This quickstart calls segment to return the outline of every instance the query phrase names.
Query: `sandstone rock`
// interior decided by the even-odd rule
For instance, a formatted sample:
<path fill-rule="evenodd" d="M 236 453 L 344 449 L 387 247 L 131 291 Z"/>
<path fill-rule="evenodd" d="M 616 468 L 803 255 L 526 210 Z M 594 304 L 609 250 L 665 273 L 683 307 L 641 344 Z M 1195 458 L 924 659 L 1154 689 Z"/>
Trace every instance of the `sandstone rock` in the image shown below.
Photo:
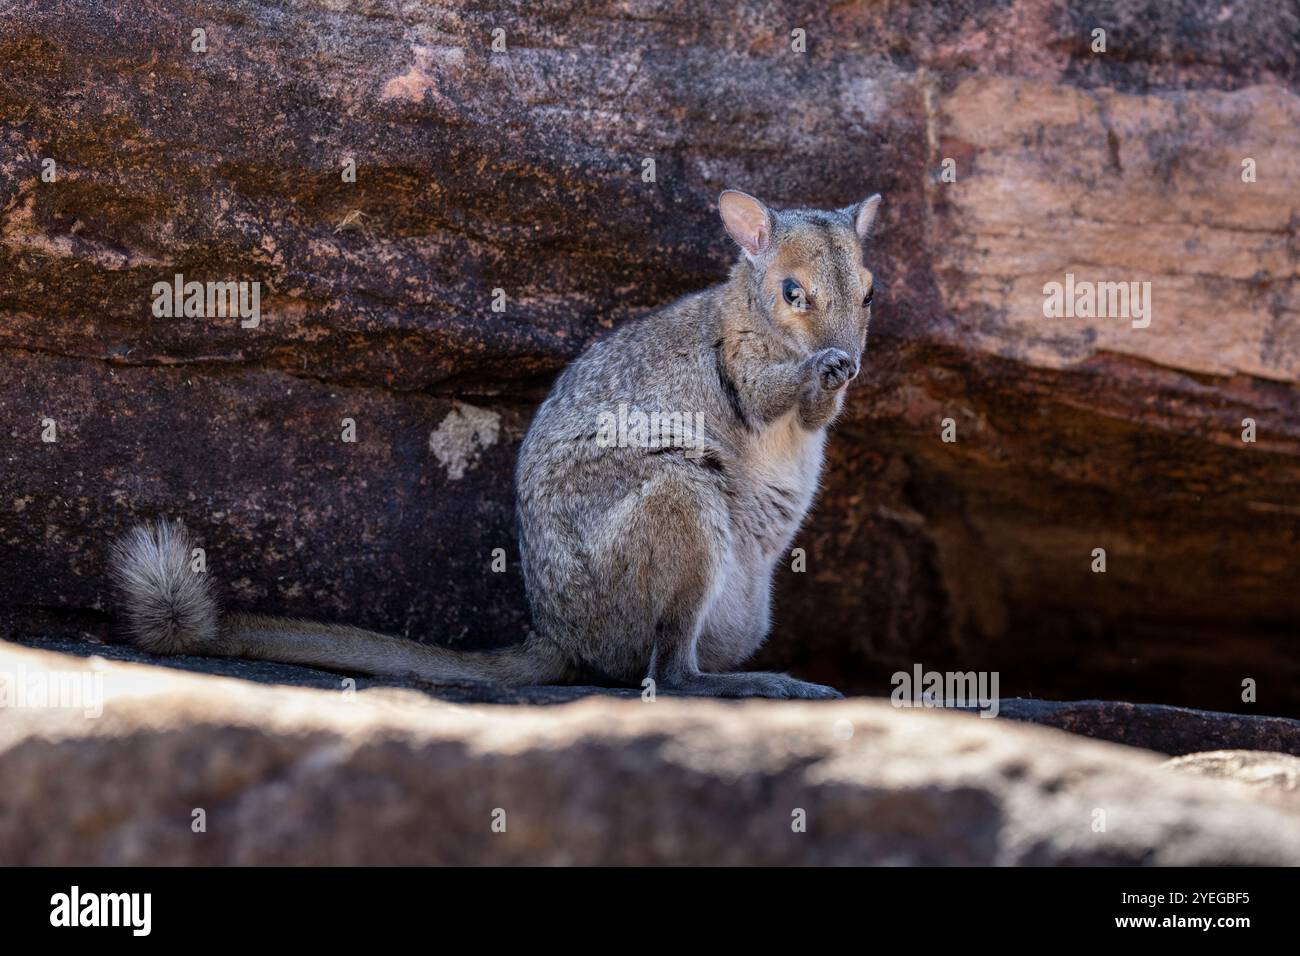
<path fill-rule="evenodd" d="M 545 708 L 448 705 L 402 691 L 333 692 L 267 686 L 134 664 L 91 661 L 2 645 L 0 674 L 34 688 L 56 676 L 97 679 L 99 716 L 86 717 L 86 699 L 65 698 L 68 707 L 8 707 L 0 733 L 0 860 L 10 864 L 1003 864 L 1300 864 L 1300 815 L 1256 801 L 1238 785 L 1171 775 L 1154 754 L 1081 739 L 1052 730 L 952 713 L 898 710 L 878 702 L 790 703 L 602 699 Z"/>
<path fill-rule="evenodd" d="M 1094 738 L 1173 755 L 1186 755 L 1212 748 L 1216 750 L 1280 752 L 1300 756 L 1300 721 L 1286 718 L 1213 712 L 1149 704 L 1108 701 L 1075 701 L 1069 702 L 1011 699 L 1000 702 L 999 717 L 1033 722 Z"/>
<path fill-rule="evenodd" d="M 1255 789 L 1263 799 L 1300 811 L 1300 758 L 1290 754 L 1240 750 L 1222 750 L 1189 754 L 1171 759 L 1165 766 L 1168 770 L 1186 774 L 1237 781 Z"/>
<path fill-rule="evenodd" d="M 1266 711 L 1300 716 L 1295 542 L 1300 539 L 1300 326 L 1296 320 L 1300 68 L 1293 10 L 1271 4 L 994 2 L 772 7 L 747 0 L 707 12 L 670 0 L 650 16 L 561 5 L 408 5 L 200 0 L 142 11 L 71 0 L 0 9 L 0 435 L 0 628 L 25 634 L 109 632 L 104 544 L 141 515 L 179 514 L 198 530 L 231 603 L 253 610 L 318 615 L 472 648 L 517 640 L 528 626 L 513 544 L 510 473 L 516 446 L 551 377 L 596 333 L 723 276 L 732 253 L 710 207 L 720 188 L 736 184 L 780 204 L 844 204 L 878 188 L 887 196 L 872 264 L 881 282 L 869 359 L 833 441 L 819 510 L 799 538 L 809 569 L 778 580 L 777 630 L 762 662 L 848 689 L 884 693 L 897 668 L 998 669 L 1007 696 L 1100 697 L 1239 711 L 1242 680 L 1255 679 Z M 1115 320 L 1044 320 L 1037 290 L 1067 273 L 1153 282 L 1154 320 L 1143 330 Z M 154 317 L 150 289 L 174 277 L 263 282 L 263 323 Z M 1110 53 L 1094 54 L 1087 44 L 1096 23 L 1107 24 Z M 793 27 L 807 30 L 808 53 L 790 52 Z M 1107 574 L 1088 570 L 1095 547 L 1107 549 Z M 494 548 L 507 550 L 507 573 L 489 572 Z M 942 419 L 955 420 L 958 442 L 939 442 Z M 1240 442 L 1245 417 L 1258 422 L 1258 442 Z M 341 443 L 342 419 L 355 420 L 358 442 Z M 1256 160 L 1257 182 L 1241 182 L 1242 159 Z M 506 53 L 488 47 L 495 27 L 506 30 Z M 40 441 L 45 418 L 57 424 L 58 443 Z M 190 49 L 196 27 L 206 29 L 207 53 Z M 40 180 L 43 159 L 56 161 L 55 182 Z M 943 159 L 955 160 L 956 182 L 941 181 Z"/>

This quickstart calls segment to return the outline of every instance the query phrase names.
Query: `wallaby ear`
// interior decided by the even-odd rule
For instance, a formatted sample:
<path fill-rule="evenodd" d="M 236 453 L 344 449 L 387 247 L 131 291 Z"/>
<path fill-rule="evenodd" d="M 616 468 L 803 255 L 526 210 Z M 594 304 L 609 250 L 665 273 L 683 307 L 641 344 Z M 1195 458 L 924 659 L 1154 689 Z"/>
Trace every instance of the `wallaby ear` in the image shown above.
<path fill-rule="evenodd" d="M 749 257 L 754 258 L 768 248 L 771 240 L 773 221 L 771 211 L 759 200 L 743 192 L 728 189 L 722 193 L 719 199 L 719 209 L 728 233 L 744 250 Z"/>
<path fill-rule="evenodd" d="M 854 224 L 855 231 L 861 241 L 865 241 L 870 235 L 882 198 L 881 194 L 875 194 L 846 210 Z"/>

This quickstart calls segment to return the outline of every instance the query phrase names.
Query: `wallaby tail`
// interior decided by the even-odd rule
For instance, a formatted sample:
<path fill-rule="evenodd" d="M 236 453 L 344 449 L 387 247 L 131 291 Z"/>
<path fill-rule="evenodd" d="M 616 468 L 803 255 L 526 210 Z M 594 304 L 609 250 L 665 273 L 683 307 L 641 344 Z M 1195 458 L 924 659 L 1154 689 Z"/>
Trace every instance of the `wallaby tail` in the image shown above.
<path fill-rule="evenodd" d="M 493 651 L 465 653 L 353 627 L 247 614 L 222 615 L 208 573 L 191 570 L 194 542 L 183 523 L 164 520 L 135 527 L 113 545 L 110 574 L 121 593 L 127 632 L 135 645 L 154 653 L 236 657 L 303 665 L 338 671 L 383 676 L 414 677 L 432 682 L 488 681 L 510 684 L 561 683 L 571 677 L 571 667 L 556 645 L 532 635 L 523 644 Z"/>

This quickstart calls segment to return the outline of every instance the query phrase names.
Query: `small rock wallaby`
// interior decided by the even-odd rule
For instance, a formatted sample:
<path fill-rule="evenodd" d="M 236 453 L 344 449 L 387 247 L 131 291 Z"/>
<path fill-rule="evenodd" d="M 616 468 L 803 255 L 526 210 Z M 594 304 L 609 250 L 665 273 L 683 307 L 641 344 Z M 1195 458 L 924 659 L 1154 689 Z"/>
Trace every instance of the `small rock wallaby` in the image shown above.
<path fill-rule="evenodd" d="M 881 203 L 878 194 L 842 211 L 773 210 L 743 192 L 727 190 L 718 201 L 724 225 L 743 252 L 725 284 L 690 295 L 595 342 L 562 373 L 525 435 L 516 470 L 517 511 L 523 572 L 535 629 L 521 645 L 494 651 L 466 653 L 341 625 L 221 612 L 207 574 L 190 572 L 192 540 L 182 524 L 165 521 L 137 527 L 115 545 L 112 562 L 130 638 L 147 651 L 253 658 L 376 675 L 406 676 L 437 682 L 573 683 L 581 680 L 637 687 L 648 676 L 661 691 L 733 697 L 832 698 L 836 690 L 775 673 L 735 672 L 769 634 L 772 576 L 811 504 L 818 484 L 827 427 L 842 407 L 846 385 L 859 371 L 867 336 L 874 279 L 863 263 L 863 246 Z M 679 425 L 675 442 L 646 441 L 644 428 L 609 441 L 607 423 L 631 413 Z"/>

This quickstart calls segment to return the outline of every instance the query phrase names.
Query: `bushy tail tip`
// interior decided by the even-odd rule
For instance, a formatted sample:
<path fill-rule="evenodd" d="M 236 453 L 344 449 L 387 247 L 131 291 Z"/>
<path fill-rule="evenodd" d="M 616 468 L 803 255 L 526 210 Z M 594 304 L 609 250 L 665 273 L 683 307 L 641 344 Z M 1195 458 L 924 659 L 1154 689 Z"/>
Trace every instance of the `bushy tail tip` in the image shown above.
<path fill-rule="evenodd" d="M 111 561 L 111 576 L 118 589 L 127 632 L 133 643 L 148 651 L 163 654 L 201 653 L 217 642 L 219 607 L 206 571 L 192 571 L 194 541 L 183 523 L 163 520 L 134 527 L 114 544 Z"/>

